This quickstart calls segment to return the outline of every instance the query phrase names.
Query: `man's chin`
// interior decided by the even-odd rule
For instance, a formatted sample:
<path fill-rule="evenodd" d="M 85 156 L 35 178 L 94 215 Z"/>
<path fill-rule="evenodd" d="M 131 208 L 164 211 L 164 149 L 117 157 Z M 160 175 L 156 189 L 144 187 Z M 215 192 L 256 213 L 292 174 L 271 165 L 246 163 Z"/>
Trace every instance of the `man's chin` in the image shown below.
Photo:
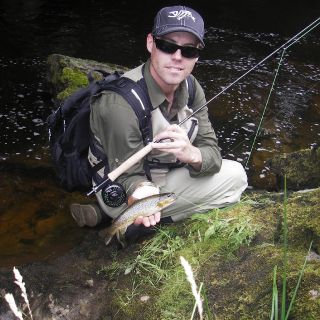
<path fill-rule="evenodd" d="M 184 81 L 185 78 L 181 77 L 182 76 L 178 76 L 176 77 L 171 77 L 166 79 L 166 83 L 169 85 L 178 85 L 183 81 Z"/>

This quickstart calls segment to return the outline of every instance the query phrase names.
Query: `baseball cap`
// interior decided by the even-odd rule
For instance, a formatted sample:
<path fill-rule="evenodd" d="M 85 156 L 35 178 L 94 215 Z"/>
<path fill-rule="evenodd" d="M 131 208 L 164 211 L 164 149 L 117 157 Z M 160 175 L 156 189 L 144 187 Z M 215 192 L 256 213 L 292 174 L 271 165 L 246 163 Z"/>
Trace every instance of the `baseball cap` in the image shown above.
<path fill-rule="evenodd" d="M 182 31 L 189 32 L 193 34 L 198 38 L 204 48 L 204 43 L 203 39 L 204 35 L 204 23 L 202 18 L 199 13 L 192 9 L 188 7 L 182 6 L 171 6 L 162 8 L 157 14 L 154 20 L 154 25 L 151 33 L 155 36 L 161 36 L 173 32 Z"/>

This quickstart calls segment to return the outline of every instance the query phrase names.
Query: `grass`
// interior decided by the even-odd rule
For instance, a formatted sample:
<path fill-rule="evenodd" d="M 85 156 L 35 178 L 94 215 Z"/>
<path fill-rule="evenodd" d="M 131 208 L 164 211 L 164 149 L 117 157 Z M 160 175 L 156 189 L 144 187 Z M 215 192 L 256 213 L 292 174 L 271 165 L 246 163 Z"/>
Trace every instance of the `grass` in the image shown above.
<path fill-rule="evenodd" d="M 206 283 L 203 279 L 205 266 L 212 263 L 216 257 L 233 258 L 234 253 L 243 245 L 249 245 L 260 227 L 254 223 L 247 214 L 247 210 L 252 203 L 248 200 L 230 208 L 216 209 L 206 214 L 196 214 L 181 224 L 172 225 L 161 228 L 152 239 L 145 241 L 134 257 L 128 259 L 120 265 L 114 262 L 107 266 L 101 268 L 100 272 L 108 277 L 118 277 L 123 274 L 131 276 L 141 294 L 145 292 L 152 292 L 155 299 L 152 305 L 152 314 L 149 319 L 161 318 L 162 320 L 189 319 L 194 317 L 196 308 L 194 301 L 195 293 L 191 291 L 179 261 L 180 256 L 185 257 L 192 267 L 195 280 L 200 283 L 201 291 L 201 298 L 203 302 L 203 319 L 212 320 L 216 317 L 212 311 L 213 301 L 209 301 L 207 296 Z M 283 209 L 283 224 L 282 233 L 283 237 L 282 280 L 282 290 L 277 289 L 278 266 L 274 267 L 272 293 L 272 304 L 270 314 L 270 320 L 287 320 L 294 304 L 306 264 L 306 259 L 300 271 L 298 281 L 288 306 L 287 284 L 288 246 L 287 213 L 287 196 L 285 191 L 284 199 L 282 203 Z M 233 210 L 232 214 L 228 214 L 229 210 Z M 126 307 L 130 309 L 129 303 Z"/>
<path fill-rule="evenodd" d="M 103 274 L 108 278 L 117 278 L 123 275 L 130 275 L 137 286 L 145 291 L 151 290 L 157 298 L 153 306 L 155 312 L 161 312 L 161 320 L 186 319 L 194 313 L 193 309 L 195 292 L 192 293 L 184 275 L 184 271 L 180 264 L 179 257 L 183 256 L 191 264 L 196 280 L 201 266 L 215 255 L 230 255 L 242 245 L 248 245 L 259 228 L 240 209 L 247 204 L 238 204 L 239 215 L 234 218 L 228 218 L 226 214 L 231 208 L 213 210 L 207 214 L 196 214 L 190 219 L 180 224 L 176 224 L 160 228 L 153 238 L 145 242 L 134 258 L 129 258 L 121 264 L 113 262 L 99 270 L 99 274 Z M 208 299 L 206 297 L 205 285 L 202 284 L 201 296 L 204 301 L 204 309 L 205 319 L 214 319 L 209 307 Z"/>
<path fill-rule="evenodd" d="M 271 309 L 270 320 L 279 320 L 279 314 L 280 312 L 280 320 L 287 320 L 294 304 L 295 300 L 301 281 L 306 265 L 307 257 L 311 250 L 312 242 L 310 244 L 308 252 L 301 269 L 299 273 L 299 277 L 292 297 L 288 308 L 286 308 L 287 300 L 287 278 L 288 256 L 288 234 L 287 211 L 287 198 L 286 175 L 284 181 L 284 189 L 283 212 L 283 238 L 284 236 L 283 245 L 284 252 L 283 257 L 283 274 L 282 281 L 281 310 L 279 311 L 278 302 L 279 304 L 279 292 L 277 286 L 277 266 L 274 267 L 273 276 L 272 299 L 272 305 Z"/>

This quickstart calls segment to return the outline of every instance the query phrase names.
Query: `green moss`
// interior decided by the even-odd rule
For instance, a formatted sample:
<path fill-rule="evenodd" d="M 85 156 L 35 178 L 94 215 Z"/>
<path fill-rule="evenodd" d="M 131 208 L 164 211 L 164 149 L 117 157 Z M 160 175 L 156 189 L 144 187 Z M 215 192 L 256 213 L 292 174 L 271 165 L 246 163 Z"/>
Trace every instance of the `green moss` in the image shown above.
<path fill-rule="evenodd" d="M 94 70 L 102 70 L 108 73 L 111 73 L 115 71 L 123 72 L 128 70 L 128 68 L 110 63 L 102 63 L 92 60 L 76 58 L 57 54 L 52 54 L 47 58 L 48 70 L 48 74 L 47 78 L 50 85 L 50 89 L 54 97 L 60 101 L 65 99 L 72 93 L 79 88 L 88 85 L 87 74 Z M 93 72 L 93 77 L 96 79 L 101 79 L 101 74 L 97 72 Z"/>
<path fill-rule="evenodd" d="M 195 216 L 193 220 L 190 220 L 180 224 L 164 228 L 154 238 L 147 242 L 138 254 L 136 260 L 131 262 L 130 271 L 134 279 L 134 283 L 139 283 L 146 289 L 151 286 L 154 290 L 160 286 L 161 290 L 157 292 L 157 296 L 155 300 L 152 304 L 152 313 L 149 309 L 148 319 L 185 319 L 191 316 L 194 303 L 194 298 L 191 292 L 191 289 L 180 263 L 179 257 L 182 256 L 192 265 L 198 285 L 200 285 L 200 281 L 197 275 L 201 274 L 202 266 L 213 255 L 230 259 L 230 255 L 244 243 L 248 244 L 257 230 L 256 226 L 250 224 L 248 219 L 244 219 L 245 206 L 237 206 L 236 210 L 236 214 L 232 219 L 219 214 L 220 210 L 216 210 L 206 215 Z M 131 307 L 137 308 L 137 301 L 134 306 L 127 305 L 124 312 L 128 314 L 132 311 Z M 216 226 L 216 232 L 212 232 L 212 226 Z M 143 273 L 145 278 L 140 278 Z M 211 230 L 210 234 L 206 231 Z"/>
<path fill-rule="evenodd" d="M 164 228 L 151 239 L 143 243 L 137 252 L 131 252 L 130 256 L 121 260 L 122 269 L 119 283 L 128 288 L 138 285 L 138 293 L 127 303 L 131 291 L 119 290 L 116 305 L 121 311 L 121 315 L 115 319 L 190 319 L 194 303 L 194 298 L 178 257 L 183 256 L 191 264 L 198 288 L 201 282 L 206 293 L 201 296 L 208 302 L 208 308 L 204 307 L 205 319 L 251 319 L 260 320 L 269 319 L 271 309 L 273 268 L 278 267 L 277 284 L 280 293 L 282 288 L 283 259 L 282 230 L 283 197 L 278 194 L 251 194 L 245 201 L 231 208 L 215 210 L 205 215 L 195 215 L 193 219 Z M 288 298 L 292 297 L 307 250 L 308 238 L 305 224 L 310 229 L 312 224 L 315 235 L 318 225 L 317 215 L 320 189 L 311 192 L 291 194 L 287 202 L 287 211 L 289 227 L 289 245 L 287 278 Z M 311 298 L 310 291 L 320 292 L 320 261 L 312 261 L 307 264 L 290 319 L 318 319 L 320 297 Z M 141 304 L 140 297 L 146 294 L 150 296 L 150 302 Z M 129 265 L 130 273 L 124 277 L 123 276 Z M 300 236 L 299 241 L 293 239 Z"/>
<path fill-rule="evenodd" d="M 65 67 L 64 69 L 63 67 L 62 74 L 60 80 L 66 87 L 63 91 L 58 94 L 57 97 L 60 100 L 64 100 L 68 97 L 74 92 L 80 88 L 88 85 L 88 79 L 86 74 L 77 69 L 74 69 L 69 67 Z"/>
<path fill-rule="evenodd" d="M 221 260 L 217 263 L 209 261 L 202 270 L 205 274 L 205 284 L 209 284 L 208 293 L 210 304 L 217 319 L 269 319 L 271 308 L 273 266 L 278 265 L 278 290 L 281 292 L 283 249 L 279 246 L 273 246 L 257 246 L 254 248 L 247 248 L 241 255 L 241 259 Z M 291 314 L 290 319 L 305 319 L 302 314 L 313 319 L 311 314 L 316 314 L 319 310 L 317 305 L 311 307 L 308 293 L 310 289 L 319 287 L 319 272 L 317 264 L 309 263 L 304 274 L 302 283 L 299 289 L 297 299 L 301 302 L 301 306 L 295 305 L 294 310 Z M 287 277 L 287 291 L 290 299 L 291 298 L 297 282 L 298 278 L 307 250 L 290 250 Z M 311 313 L 307 312 L 310 307 Z"/>
<path fill-rule="evenodd" d="M 311 241 L 313 241 L 313 248 L 318 252 L 320 252 L 320 214 L 319 216 L 320 208 L 320 188 L 313 191 L 306 193 L 294 193 L 289 200 L 287 205 L 288 219 L 288 228 L 289 242 L 295 246 L 299 246 L 308 247 Z"/>

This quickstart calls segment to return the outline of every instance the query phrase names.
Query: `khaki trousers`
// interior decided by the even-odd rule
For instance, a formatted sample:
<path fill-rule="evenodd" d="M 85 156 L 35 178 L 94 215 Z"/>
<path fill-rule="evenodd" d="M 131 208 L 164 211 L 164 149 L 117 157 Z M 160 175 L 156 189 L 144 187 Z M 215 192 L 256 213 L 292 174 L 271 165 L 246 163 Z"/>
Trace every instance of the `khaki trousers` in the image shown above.
<path fill-rule="evenodd" d="M 219 172 L 211 176 L 204 176 L 194 178 L 190 177 L 188 169 L 183 167 L 174 169 L 166 174 L 166 181 L 164 186 L 160 187 L 160 192 L 175 192 L 177 199 L 173 204 L 162 211 L 162 217 L 171 216 L 173 221 L 177 221 L 188 218 L 195 213 L 204 213 L 211 209 L 224 207 L 239 202 L 242 192 L 247 188 L 247 176 L 241 164 L 235 161 L 223 159 L 221 168 Z M 126 207 L 126 204 L 116 208 L 111 208 L 105 205 L 101 196 L 101 191 L 96 194 L 100 206 L 107 214 L 113 218 L 117 217 Z"/>

